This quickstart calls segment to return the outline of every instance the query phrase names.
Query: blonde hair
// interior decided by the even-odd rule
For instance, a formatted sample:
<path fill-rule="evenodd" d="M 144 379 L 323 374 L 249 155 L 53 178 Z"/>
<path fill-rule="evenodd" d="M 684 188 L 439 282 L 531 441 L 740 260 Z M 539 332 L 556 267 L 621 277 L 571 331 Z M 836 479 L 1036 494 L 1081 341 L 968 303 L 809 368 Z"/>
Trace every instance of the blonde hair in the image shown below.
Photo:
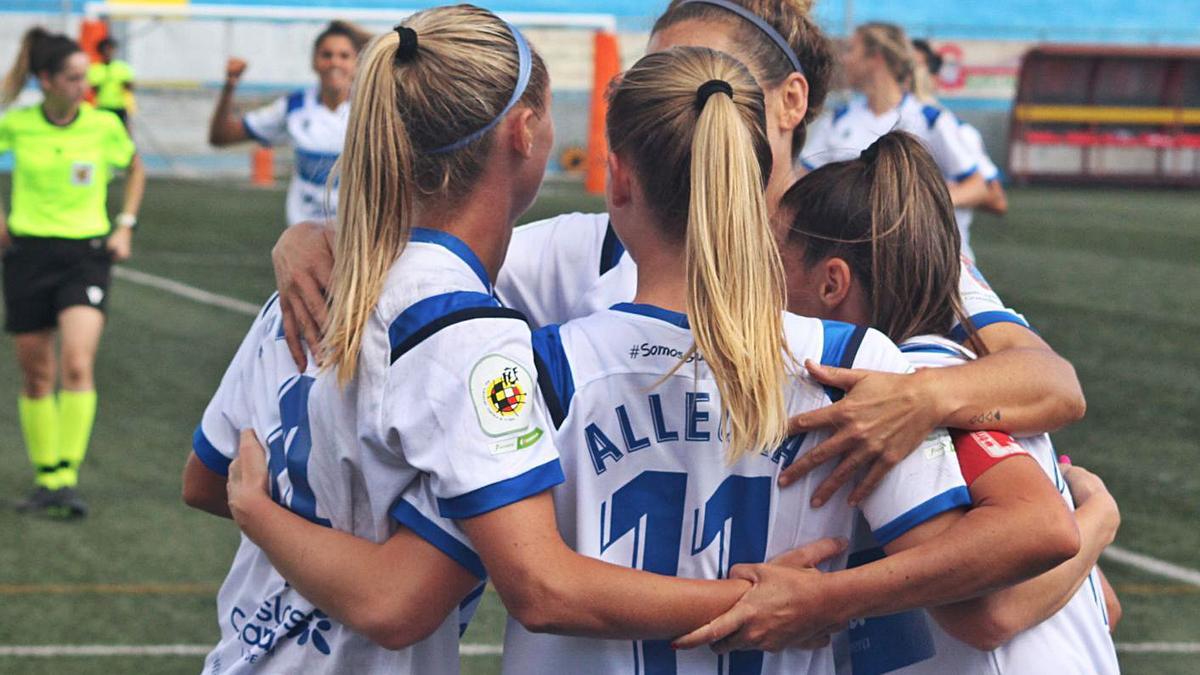
<path fill-rule="evenodd" d="M 402 24 L 417 33 L 415 53 L 398 55 L 399 37 L 393 30 L 369 44 L 356 77 L 344 149 L 338 162 L 339 194 L 335 261 L 330 296 L 331 308 L 323 346 L 323 368 L 337 370 L 339 383 L 346 384 L 355 374 L 365 327 L 377 301 L 387 274 L 404 249 L 422 203 L 433 200 L 450 205 L 470 192 L 481 174 L 493 144 L 494 130 L 450 152 L 440 150 L 486 128 L 505 107 L 518 84 L 518 45 L 510 27 L 489 11 L 466 4 L 425 10 L 410 17 Z M 540 115 L 545 113 L 548 78 L 543 61 L 531 49 L 531 77 L 520 103 Z"/>
<path fill-rule="evenodd" d="M 707 48 L 681 47 L 646 56 L 625 74 L 611 94 L 607 121 L 611 151 L 630 162 L 644 195 L 650 196 L 657 220 L 667 236 L 683 243 L 688 284 L 687 315 L 696 344 L 674 369 L 698 351 L 711 369 L 721 396 L 721 419 L 730 463 L 749 453 L 775 448 L 785 437 L 786 414 L 784 391 L 789 376 L 782 322 L 785 289 L 782 262 L 768 219 L 765 191 L 771 165 L 771 152 L 766 136 L 763 94 L 746 68 L 731 57 Z M 707 90 L 715 79 L 729 84 L 732 96 L 720 90 L 705 97 L 697 94 L 703 84 Z"/>
<path fill-rule="evenodd" d="M 7 105 L 15 101 L 31 75 L 55 75 L 62 70 L 67 59 L 75 53 L 82 51 L 78 43 L 64 35 L 52 33 L 41 27 L 36 26 L 27 30 L 23 35 L 16 59 L 4 79 L 3 85 L 0 89 L 0 105 Z"/>
<path fill-rule="evenodd" d="M 880 55 L 893 79 L 907 89 L 912 87 L 916 61 L 911 44 L 904 30 L 897 25 L 879 22 L 861 24 L 856 30 L 868 55 Z"/>
<path fill-rule="evenodd" d="M 808 87 L 807 110 L 804 120 L 793 132 L 793 159 L 798 157 L 805 144 L 807 125 L 819 116 L 831 85 L 836 61 L 833 47 L 811 14 L 813 0 L 730 0 L 759 17 L 777 31 L 789 44 L 800 62 Z M 788 57 L 752 23 L 718 6 L 674 0 L 657 20 L 652 30 L 656 33 L 684 21 L 695 20 L 717 23 L 728 26 L 738 48 L 738 55 L 750 69 L 764 88 L 776 87 L 795 71 Z"/>

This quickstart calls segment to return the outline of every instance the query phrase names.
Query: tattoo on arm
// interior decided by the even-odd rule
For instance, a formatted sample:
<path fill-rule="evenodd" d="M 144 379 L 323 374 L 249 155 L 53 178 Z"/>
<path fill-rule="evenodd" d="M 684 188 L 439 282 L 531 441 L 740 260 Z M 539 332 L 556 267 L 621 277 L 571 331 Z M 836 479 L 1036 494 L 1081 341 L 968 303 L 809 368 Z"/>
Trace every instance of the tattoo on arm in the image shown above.
<path fill-rule="evenodd" d="M 1001 411 L 997 409 L 973 417 L 968 421 L 972 425 L 979 425 L 993 422 L 997 422 L 1001 420 Z"/>

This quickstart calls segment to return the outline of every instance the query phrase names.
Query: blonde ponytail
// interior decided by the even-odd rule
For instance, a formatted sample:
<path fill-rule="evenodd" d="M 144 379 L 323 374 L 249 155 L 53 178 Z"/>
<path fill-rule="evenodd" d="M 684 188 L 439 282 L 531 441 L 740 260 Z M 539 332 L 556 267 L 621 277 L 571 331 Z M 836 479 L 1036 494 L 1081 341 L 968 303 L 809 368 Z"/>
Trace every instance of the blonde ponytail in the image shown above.
<path fill-rule="evenodd" d="M 733 97 L 718 93 L 709 97 L 701 109 L 692 143 L 691 185 L 685 256 L 689 288 L 687 313 L 697 347 L 712 371 L 721 395 L 722 424 L 728 439 L 728 458 L 731 463 L 748 453 L 774 448 L 783 441 L 786 418 L 784 392 L 788 378 L 785 357 L 787 350 L 781 318 L 785 305 L 783 264 L 770 225 L 763 187 L 764 181 L 749 130 L 739 115 Z"/>
<path fill-rule="evenodd" d="M 628 71 L 612 93 L 607 121 L 611 150 L 630 163 L 644 194 L 654 196 L 650 204 L 664 235 L 683 246 L 689 288 L 687 311 L 697 350 L 709 364 L 721 395 L 721 424 L 731 462 L 749 453 L 773 448 L 784 438 L 788 354 L 782 328 L 785 289 L 781 259 L 769 223 L 764 191 L 773 161 L 765 129 L 765 111 L 762 92 L 746 67 L 727 55 L 705 48 L 681 47 L 646 56 Z"/>
<path fill-rule="evenodd" d="M 478 133 L 499 118 L 517 89 L 520 57 L 515 30 L 487 10 L 466 4 L 430 9 L 413 15 L 400 27 L 377 38 L 366 49 L 357 73 L 344 147 L 335 169 L 339 184 L 336 249 L 330 296 L 330 312 L 322 348 L 322 368 L 337 370 L 338 381 L 343 385 L 355 376 L 364 334 L 389 272 L 406 245 L 424 203 L 432 200 L 442 205 L 453 204 L 473 189 L 488 157 L 495 133 Z M 543 60 L 530 49 L 531 75 L 519 102 L 541 116 L 547 107 L 548 77 Z M 413 40 L 402 49 L 397 31 L 402 30 Z"/>
<path fill-rule="evenodd" d="M 339 383 L 346 384 L 355 374 L 365 328 L 391 266 L 403 250 L 413 226 L 413 199 L 411 179 L 413 172 L 413 150 L 405 124 L 396 106 L 397 93 L 393 65 L 397 37 L 392 33 L 373 44 L 357 79 L 344 146 L 337 171 L 340 175 L 338 223 L 329 323 L 324 348 L 324 363 L 337 369 Z"/>

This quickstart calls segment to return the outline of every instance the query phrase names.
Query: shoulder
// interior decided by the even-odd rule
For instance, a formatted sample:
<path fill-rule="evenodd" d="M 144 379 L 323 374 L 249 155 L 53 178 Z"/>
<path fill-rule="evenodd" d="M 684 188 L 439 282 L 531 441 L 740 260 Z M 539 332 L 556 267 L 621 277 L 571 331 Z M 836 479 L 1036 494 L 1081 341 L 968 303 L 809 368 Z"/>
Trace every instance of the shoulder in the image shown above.
<path fill-rule="evenodd" d="M 284 97 L 284 104 L 285 114 L 290 115 L 304 109 L 309 98 L 309 90 L 297 90 Z"/>
<path fill-rule="evenodd" d="M 28 105 L 29 106 L 12 107 L 5 111 L 0 117 L 0 125 L 4 125 L 12 128 L 18 127 L 26 124 L 40 116 L 36 106 Z"/>

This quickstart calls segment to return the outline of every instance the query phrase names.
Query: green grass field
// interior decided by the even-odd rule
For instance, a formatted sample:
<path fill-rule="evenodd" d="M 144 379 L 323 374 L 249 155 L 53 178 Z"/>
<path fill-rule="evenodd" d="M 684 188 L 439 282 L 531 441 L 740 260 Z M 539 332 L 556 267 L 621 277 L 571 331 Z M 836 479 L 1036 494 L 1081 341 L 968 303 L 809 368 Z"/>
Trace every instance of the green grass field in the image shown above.
<path fill-rule="evenodd" d="M 94 511 L 86 522 L 64 523 L 16 515 L 6 504 L 0 510 L 0 655 L 10 646 L 110 645 L 208 645 L 217 637 L 214 596 L 239 538 L 232 524 L 185 508 L 179 498 L 179 477 L 194 425 L 251 319 L 118 279 L 112 291 L 110 322 L 99 357 L 100 414 L 81 486 Z M 1076 365 L 1090 401 L 1087 421 L 1056 435 L 1058 447 L 1105 478 L 1122 506 L 1123 526 L 1117 542 L 1126 548 L 1193 569 L 1200 568 L 1200 477 L 1195 471 L 1200 393 L 1200 222 L 1200 200 L 1195 193 L 1022 189 L 1012 193 L 1012 213 L 1004 220 L 980 217 L 975 226 L 980 265 L 1004 299 L 1025 313 L 1046 339 Z M 258 304 L 274 289 L 268 252 L 281 227 L 282 193 L 228 185 L 151 181 L 130 267 Z M 1120 643 L 1174 642 L 1200 644 L 1200 588 L 1111 563 L 1105 567 L 1125 603 L 1125 618 L 1116 636 Z M 202 664 L 198 656 L 0 656 L 0 673 L 196 673 Z M 28 489 L 31 475 L 18 432 L 15 399 L 20 381 L 8 340 L 0 341 L 0 429 L 6 469 L 0 473 L 0 499 L 21 497 Z M 1200 654 L 1122 653 L 1126 673 L 1200 673 Z M 465 640 L 480 645 L 500 645 L 504 611 L 491 593 Z M 550 185 L 530 217 L 601 206 L 573 189 Z M 498 657 L 465 657 L 465 673 L 498 673 Z"/>

